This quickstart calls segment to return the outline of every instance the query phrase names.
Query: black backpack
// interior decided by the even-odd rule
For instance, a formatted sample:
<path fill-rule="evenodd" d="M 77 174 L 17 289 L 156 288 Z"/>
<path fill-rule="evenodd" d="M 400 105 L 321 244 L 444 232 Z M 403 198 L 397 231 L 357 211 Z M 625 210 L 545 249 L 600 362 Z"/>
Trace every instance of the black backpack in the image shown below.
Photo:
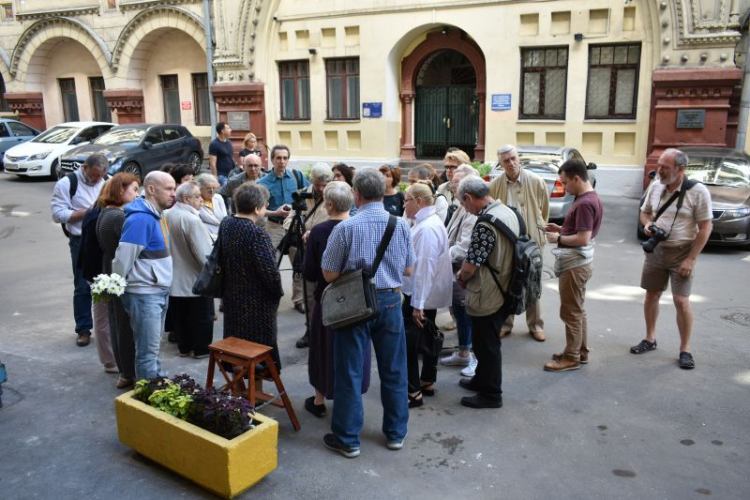
<path fill-rule="evenodd" d="M 503 290 L 497 277 L 498 271 L 487 264 L 496 283 L 504 298 L 503 311 L 509 315 L 517 315 L 522 313 L 530 306 L 537 302 L 541 295 L 541 281 L 543 265 L 542 252 L 537 243 L 530 238 L 522 215 L 516 208 L 508 206 L 515 214 L 518 219 L 520 236 L 515 236 L 508 226 L 492 215 L 486 214 L 478 217 L 477 222 L 486 222 L 492 224 L 497 230 L 511 241 L 513 248 L 513 261 L 508 291 Z"/>
<path fill-rule="evenodd" d="M 96 232 L 98 218 L 101 212 L 101 208 L 95 205 L 87 211 L 82 223 L 81 243 L 76 267 L 82 270 L 82 276 L 89 282 L 93 282 L 95 277 L 103 273 L 103 264 L 104 254 L 99 244 Z"/>

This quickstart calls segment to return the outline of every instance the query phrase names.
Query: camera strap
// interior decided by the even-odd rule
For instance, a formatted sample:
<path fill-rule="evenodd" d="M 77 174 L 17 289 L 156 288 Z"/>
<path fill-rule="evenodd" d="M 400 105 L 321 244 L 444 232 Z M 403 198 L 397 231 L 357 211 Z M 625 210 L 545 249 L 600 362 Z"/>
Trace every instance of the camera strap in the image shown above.
<path fill-rule="evenodd" d="M 661 208 L 659 208 L 652 222 L 655 222 L 675 200 L 678 200 L 677 209 L 675 216 L 675 220 L 682 206 L 686 192 L 692 188 L 697 182 L 697 181 L 684 177 L 679 191 L 674 193 Z"/>

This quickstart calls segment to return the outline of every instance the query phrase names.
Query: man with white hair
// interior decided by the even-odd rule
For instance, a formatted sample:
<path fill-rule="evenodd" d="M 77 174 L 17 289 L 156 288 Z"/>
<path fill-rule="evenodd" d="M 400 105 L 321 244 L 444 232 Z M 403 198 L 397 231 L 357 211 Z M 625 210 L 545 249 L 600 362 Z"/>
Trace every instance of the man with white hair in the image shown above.
<path fill-rule="evenodd" d="M 160 341 L 167 309 L 169 292 L 172 282 L 172 260 L 169 241 L 169 229 L 162 212 L 175 204 L 175 181 L 169 174 L 155 170 L 144 178 L 144 198 L 139 198 L 125 207 L 126 218 L 113 263 L 113 271 L 126 279 L 127 286 L 121 300 L 129 316 L 136 346 L 135 369 L 136 380 L 165 376 L 159 358 Z"/>
<path fill-rule="evenodd" d="M 318 162 L 313 167 L 310 174 L 311 185 L 296 192 L 299 200 L 306 208 L 301 214 L 304 221 L 303 234 L 307 235 L 314 226 L 330 219 L 323 205 L 323 192 L 328 182 L 333 181 L 333 173 L 330 166 L 322 162 Z M 303 301 L 303 287 L 301 273 L 294 271 L 293 279 L 292 301 L 296 310 L 304 315 L 311 310 L 312 306 L 314 284 L 307 283 L 306 287 L 307 295 Z M 290 262 L 294 265 L 298 250 L 294 237 L 294 231 L 289 233 L 290 227 L 292 230 L 292 223 L 297 212 L 293 209 L 285 219 L 282 226 L 289 236 L 289 244 L 288 253 Z M 307 331 L 297 343 L 297 347 L 307 347 Z M 297 267 L 301 266 L 301 261 Z"/>
<path fill-rule="evenodd" d="M 508 206 L 512 206 L 520 211 L 524 219 L 529 236 L 543 249 L 546 241 L 543 228 L 547 223 L 549 215 L 549 199 L 545 182 L 541 177 L 530 171 L 525 170 L 519 160 L 519 156 L 515 146 L 508 144 L 498 149 L 498 160 L 504 171 L 501 175 L 494 179 L 490 185 L 490 195 Z M 544 330 L 544 322 L 541 315 L 541 302 L 539 299 L 536 303 L 528 305 L 526 312 L 526 320 L 531 337 L 538 342 L 543 342 L 547 339 Z M 510 334 L 513 327 L 515 316 L 511 315 L 507 318 L 500 331 L 501 338 Z"/>

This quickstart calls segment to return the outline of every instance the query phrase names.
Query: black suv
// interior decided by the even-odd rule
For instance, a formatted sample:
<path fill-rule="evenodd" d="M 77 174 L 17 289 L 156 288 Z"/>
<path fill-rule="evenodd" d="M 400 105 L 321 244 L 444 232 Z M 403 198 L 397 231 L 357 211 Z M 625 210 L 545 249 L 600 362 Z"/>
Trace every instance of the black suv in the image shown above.
<path fill-rule="evenodd" d="M 62 156 L 60 166 L 63 171 L 74 171 L 93 153 L 103 154 L 110 162 L 109 175 L 121 172 L 127 172 L 142 178 L 151 171 L 158 170 L 166 163 L 188 163 L 197 175 L 202 168 L 203 153 L 200 141 L 191 134 L 184 126 L 175 125 L 133 124 L 114 127 L 97 138 L 91 143 L 71 150 Z"/>

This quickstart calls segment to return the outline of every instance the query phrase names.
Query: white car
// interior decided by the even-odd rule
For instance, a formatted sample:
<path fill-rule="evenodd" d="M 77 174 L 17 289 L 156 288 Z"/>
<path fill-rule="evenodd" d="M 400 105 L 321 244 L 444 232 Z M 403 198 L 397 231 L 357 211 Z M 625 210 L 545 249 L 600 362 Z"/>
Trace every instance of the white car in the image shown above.
<path fill-rule="evenodd" d="M 56 181 L 60 175 L 59 161 L 61 155 L 78 146 L 88 143 L 114 126 L 114 123 L 98 122 L 67 122 L 52 127 L 31 140 L 8 149 L 4 156 L 4 165 L 6 172 L 22 176 L 50 176 Z"/>

